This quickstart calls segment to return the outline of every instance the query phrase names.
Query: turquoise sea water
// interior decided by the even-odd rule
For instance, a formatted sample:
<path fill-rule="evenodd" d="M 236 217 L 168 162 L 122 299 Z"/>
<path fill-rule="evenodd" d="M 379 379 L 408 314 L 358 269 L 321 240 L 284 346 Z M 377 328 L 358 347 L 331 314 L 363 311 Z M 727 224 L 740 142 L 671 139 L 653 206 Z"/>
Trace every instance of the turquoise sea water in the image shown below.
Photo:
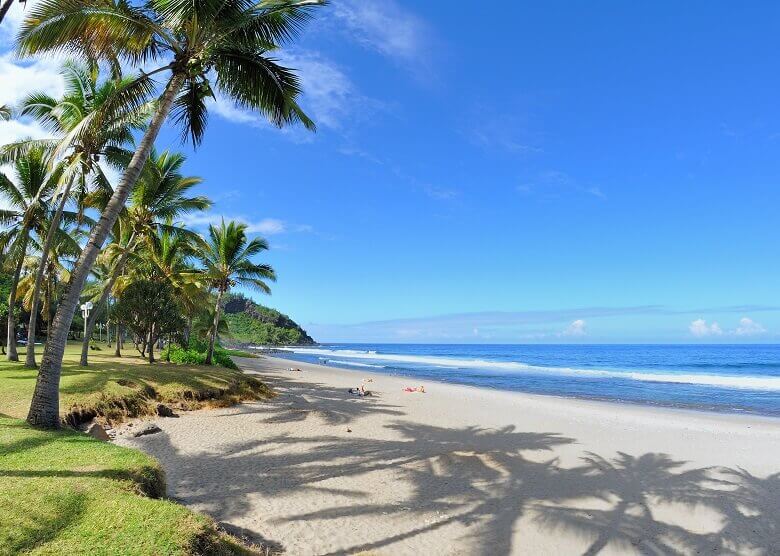
<path fill-rule="evenodd" d="M 464 345 L 420 344 L 325 344 L 314 347 L 286 348 L 276 355 L 299 361 L 330 364 L 336 366 L 471 385 L 552 395 L 729 412 L 738 412 L 780 416 L 780 345 Z"/>

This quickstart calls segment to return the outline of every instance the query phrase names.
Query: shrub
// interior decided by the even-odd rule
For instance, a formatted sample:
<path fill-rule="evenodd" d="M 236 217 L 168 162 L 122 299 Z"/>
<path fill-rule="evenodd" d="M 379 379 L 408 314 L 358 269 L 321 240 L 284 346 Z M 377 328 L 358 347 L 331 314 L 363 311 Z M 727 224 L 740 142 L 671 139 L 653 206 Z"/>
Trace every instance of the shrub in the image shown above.
<path fill-rule="evenodd" d="M 163 360 L 168 358 L 168 351 L 170 351 L 170 358 L 171 362 L 182 364 L 204 364 L 206 359 L 207 345 L 204 341 L 194 338 L 190 341 L 189 349 L 184 349 L 180 346 L 174 344 L 163 350 L 162 356 Z M 220 346 L 216 345 L 214 349 L 214 354 L 213 359 L 216 364 L 231 369 L 237 370 L 238 368 L 231 358 L 228 352 Z"/>

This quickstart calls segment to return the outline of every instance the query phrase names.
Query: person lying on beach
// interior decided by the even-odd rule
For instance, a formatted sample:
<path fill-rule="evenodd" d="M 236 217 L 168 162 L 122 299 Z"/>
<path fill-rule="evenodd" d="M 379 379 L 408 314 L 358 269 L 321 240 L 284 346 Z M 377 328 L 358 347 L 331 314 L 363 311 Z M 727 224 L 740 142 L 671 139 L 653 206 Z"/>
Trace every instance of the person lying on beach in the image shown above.
<path fill-rule="evenodd" d="M 292 371 L 301 372 L 301 369 L 299 368 L 295 368 L 292 367 L 288 368 L 288 371 Z"/>
<path fill-rule="evenodd" d="M 348 393 L 355 395 L 361 396 L 371 396 L 372 392 L 366 389 L 364 385 L 359 386 L 361 387 L 353 388 L 348 389 Z"/>
<path fill-rule="evenodd" d="M 412 392 L 410 393 L 416 392 L 425 393 L 424 385 L 423 387 L 422 385 L 416 388 L 408 387 L 407 387 L 402 390 L 405 392 Z"/>

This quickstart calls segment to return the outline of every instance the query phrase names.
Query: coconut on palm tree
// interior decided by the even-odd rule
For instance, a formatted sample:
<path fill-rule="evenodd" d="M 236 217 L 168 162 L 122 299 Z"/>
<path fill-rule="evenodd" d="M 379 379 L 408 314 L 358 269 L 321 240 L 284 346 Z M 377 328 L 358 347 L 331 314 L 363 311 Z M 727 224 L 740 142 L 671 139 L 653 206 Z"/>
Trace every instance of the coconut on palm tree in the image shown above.
<path fill-rule="evenodd" d="M 225 223 L 223 220 L 219 226 L 210 225 L 205 249 L 200 256 L 204 267 L 202 271 L 204 277 L 216 292 L 216 299 L 213 324 L 209 338 L 209 344 L 205 364 L 212 364 L 214 347 L 219 324 L 222 298 L 235 285 L 245 286 L 270 294 L 270 288 L 265 281 L 275 281 L 276 276 L 272 267 L 266 264 L 257 264 L 251 261 L 253 257 L 268 249 L 268 243 L 263 239 L 258 237 L 249 241 L 246 235 L 246 225 L 234 222 Z"/>
<path fill-rule="evenodd" d="M 22 269 L 28 249 L 31 233 L 35 233 L 40 238 L 45 236 L 51 214 L 51 204 L 52 196 L 57 188 L 64 169 L 62 164 L 52 165 L 51 150 L 38 146 L 30 149 L 14 161 L 13 167 L 16 178 L 16 184 L 4 174 L 0 173 L 0 194 L 11 208 L 0 210 L 0 223 L 10 226 L 3 234 L 2 241 L 8 246 L 9 260 L 14 264 L 8 305 L 7 336 L 8 360 L 19 361 L 16 346 L 16 323 L 13 308 L 17 298 L 17 289 Z M 75 219 L 75 215 L 68 213 L 66 218 L 71 222 Z"/>
<path fill-rule="evenodd" d="M 211 79 L 220 95 L 244 108 L 259 111 L 278 127 L 298 122 L 309 128 L 315 127 L 297 104 L 301 84 L 294 72 L 278 64 L 270 53 L 295 37 L 321 0 L 262 0 L 256 4 L 237 0 L 210 0 L 186 3 L 169 0 L 150 0 L 140 7 L 121 0 L 42 0 L 31 9 L 20 30 L 18 51 L 22 55 L 66 51 L 89 60 L 121 61 L 133 65 L 160 63 L 159 67 L 142 74 L 137 81 L 148 84 L 157 75 L 166 75 L 155 113 L 101 218 L 95 227 L 72 273 L 68 291 L 58 308 L 53 325 L 53 334 L 45 350 L 27 421 L 36 426 L 57 427 L 59 422 L 59 379 L 68 330 L 79 301 L 79 295 L 97 255 L 141 173 L 162 125 L 170 114 L 182 128 L 182 135 L 197 144 L 202 140 L 207 120 L 207 98 L 214 96 Z"/>

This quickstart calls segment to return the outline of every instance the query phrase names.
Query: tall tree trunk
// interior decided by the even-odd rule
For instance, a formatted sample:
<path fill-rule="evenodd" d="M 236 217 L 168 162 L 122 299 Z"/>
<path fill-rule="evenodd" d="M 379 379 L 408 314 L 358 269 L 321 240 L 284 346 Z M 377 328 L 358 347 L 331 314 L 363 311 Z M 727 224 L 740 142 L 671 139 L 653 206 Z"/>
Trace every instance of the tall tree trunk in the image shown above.
<path fill-rule="evenodd" d="M 121 326 L 118 322 L 116 325 L 115 349 L 115 354 L 114 352 L 115 357 L 121 357 Z"/>
<path fill-rule="evenodd" d="M 45 295 L 46 319 L 47 324 L 46 339 L 47 344 L 50 336 L 51 328 L 51 316 L 52 318 L 51 309 L 51 293 L 53 286 L 50 280 L 48 285 L 47 283 L 47 290 Z"/>
<path fill-rule="evenodd" d="M 87 333 L 82 343 L 82 349 L 80 363 L 81 366 L 88 366 L 89 340 L 94 330 L 97 319 L 101 314 L 100 310 L 106 303 L 116 281 L 121 274 L 130 251 L 133 237 L 131 237 L 128 243 L 128 248 L 122 253 L 113 270 L 108 282 L 105 286 L 101 294 L 101 298 L 96 305 L 96 310 L 89 315 L 86 327 Z"/>
<path fill-rule="evenodd" d="M 220 314 L 220 308 L 222 297 L 224 293 L 221 287 L 218 292 L 215 310 L 214 320 L 211 334 L 209 340 L 208 350 L 205 362 L 206 365 L 211 365 L 213 360 L 213 355 Z"/>
<path fill-rule="evenodd" d="M 62 193 L 62 197 L 55 213 L 49 227 L 42 250 L 40 263 L 36 272 L 36 276 L 34 285 L 28 330 L 28 336 L 25 366 L 31 368 L 37 368 L 34 345 L 36 335 L 37 321 L 37 315 L 39 306 L 40 292 L 43 281 L 48 260 L 48 256 L 61 220 L 62 215 L 69 196 L 72 183 L 71 178 L 66 182 L 66 186 Z"/>
<path fill-rule="evenodd" d="M 10 8 L 13 2 L 13 0 L 5 0 L 0 7 L 0 23 L 3 23 L 2 22 Z"/>
<path fill-rule="evenodd" d="M 10 361 L 19 361 L 18 356 L 16 342 L 16 325 L 14 311 L 17 289 L 26 252 L 27 245 L 29 238 L 29 226 L 25 226 L 21 231 L 19 257 L 13 276 L 9 295 L 8 308 L 7 333 L 7 359 Z"/>
<path fill-rule="evenodd" d="M 148 158 L 161 127 L 169 114 L 173 102 L 185 79 L 184 74 L 176 72 L 172 76 L 160 100 L 159 107 L 130 162 L 123 176 L 90 236 L 74 268 L 53 321 L 51 338 L 45 348 L 27 420 L 33 426 L 48 428 L 58 428 L 60 423 L 59 416 L 59 387 L 63 355 L 66 346 L 69 329 L 79 302 L 81 291 L 102 246 L 118 217 Z"/>
<path fill-rule="evenodd" d="M 191 332 L 193 321 L 192 315 L 187 317 L 187 323 L 184 332 L 183 337 L 183 341 L 184 345 L 182 346 L 185 350 L 189 349 Z"/>
<path fill-rule="evenodd" d="M 155 345 L 154 337 L 154 324 L 152 324 L 149 334 L 148 339 L 148 360 L 150 364 L 155 363 L 154 354 L 154 343 Z"/>

